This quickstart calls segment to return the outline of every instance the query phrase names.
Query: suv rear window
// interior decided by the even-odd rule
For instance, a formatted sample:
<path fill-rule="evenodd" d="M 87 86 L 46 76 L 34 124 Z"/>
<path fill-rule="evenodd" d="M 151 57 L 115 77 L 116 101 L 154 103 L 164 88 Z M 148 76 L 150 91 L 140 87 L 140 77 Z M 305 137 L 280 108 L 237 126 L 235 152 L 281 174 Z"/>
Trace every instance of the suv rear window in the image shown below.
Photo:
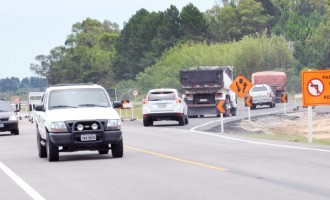
<path fill-rule="evenodd" d="M 160 92 L 153 92 L 149 94 L 148 99 L 150 101 L 166 100 L 175 100 L 175 93 L 171 91 L 162 91 Z"/>
<path fill-rule="evenodd" d="M 253 87 L 251 91 L 254 92 L 268 91 L 267 87 L 263 86 L 259 86 L 257 87 Z"/>

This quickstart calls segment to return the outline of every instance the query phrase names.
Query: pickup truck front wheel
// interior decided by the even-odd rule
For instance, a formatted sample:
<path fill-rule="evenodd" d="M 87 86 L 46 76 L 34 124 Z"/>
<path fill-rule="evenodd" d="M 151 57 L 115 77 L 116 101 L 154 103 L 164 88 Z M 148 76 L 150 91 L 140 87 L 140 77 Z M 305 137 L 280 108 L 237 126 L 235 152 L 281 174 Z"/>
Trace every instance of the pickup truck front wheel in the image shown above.
<path fill-rule="evenodd" d="M 111 151 L 114 158 L 124 157 L 123 156 L 123 139 L 121 138 L 119 142 L 116 144 L 111 144 Z"/>
<path fill-rule="evenodd" d="M 59 159 L 59 152 L 58 147 L 54 145 L 51 141 L 49 137 L 49 135 L 47 135 L 47 142 L 46 147 L 47 149 L 48 159 L 50 162 L 53 161 L 58 161 Z"/>

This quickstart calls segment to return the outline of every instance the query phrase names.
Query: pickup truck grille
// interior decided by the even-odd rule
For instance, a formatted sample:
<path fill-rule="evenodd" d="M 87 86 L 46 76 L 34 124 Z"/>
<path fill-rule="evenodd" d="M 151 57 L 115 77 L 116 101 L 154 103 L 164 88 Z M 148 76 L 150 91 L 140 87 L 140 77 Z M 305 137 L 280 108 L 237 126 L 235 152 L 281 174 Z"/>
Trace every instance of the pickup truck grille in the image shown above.
<path fill-rule="evenodd" d="M 87 132 L 104 131 L 104 127 L 106 123 L 106 120 L 93 120 L 89 121 L 70 121 L 66 122 L 67 127 L 70 132 Z M 93 124 L 96 124 L 97 126 L 97 128 L 95 129 L 92 128 Z M 82 126 L 83 128 L 82 130 L 78 130 L 78 126 Z"/>

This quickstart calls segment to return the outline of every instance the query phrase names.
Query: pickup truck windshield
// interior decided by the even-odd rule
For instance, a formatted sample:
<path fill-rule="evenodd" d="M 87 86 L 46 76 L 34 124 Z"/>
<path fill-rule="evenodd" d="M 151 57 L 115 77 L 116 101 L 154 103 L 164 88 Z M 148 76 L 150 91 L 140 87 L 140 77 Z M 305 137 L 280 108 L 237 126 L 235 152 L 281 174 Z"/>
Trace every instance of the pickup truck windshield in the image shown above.
<path fill-rule="evenodd" d="M 77 88 L 78 89 L 55 90 L 50 92 L 49 103 L 49 109 L 56 109 L 72 107 L 92 106 L 109 107 L 110 105 L 109 101 L 105 92 L 101 89 Z"/>

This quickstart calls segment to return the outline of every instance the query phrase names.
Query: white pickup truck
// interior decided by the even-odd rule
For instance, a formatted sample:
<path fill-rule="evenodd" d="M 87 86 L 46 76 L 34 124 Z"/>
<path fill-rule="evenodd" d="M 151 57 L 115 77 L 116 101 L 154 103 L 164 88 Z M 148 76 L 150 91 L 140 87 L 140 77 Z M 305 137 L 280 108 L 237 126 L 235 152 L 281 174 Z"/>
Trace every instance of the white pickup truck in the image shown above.
<path fill-rule="evenodd" d="M 94 84 L 89 84 L 81 85 L 57 85 L 47 88 L 41 100 L 41 105 L 36 106 L 35 110 L 35 119 L 37 134 L 37 142 L 39 157 L 44 158 L 48 157 L 49 161 L 59 161 L 59 152 L 69 152 L 85 150 L 96 150 L 101 154 L 108 154 L 110 148 L 113 156 L 114 157 L 123 157 L 123 143 L 121 127 L 122 122 L 115 108 L 122 106 L 121 102 L 116 101 L 111 103 L 109 95 L 102 86 Z"/>

